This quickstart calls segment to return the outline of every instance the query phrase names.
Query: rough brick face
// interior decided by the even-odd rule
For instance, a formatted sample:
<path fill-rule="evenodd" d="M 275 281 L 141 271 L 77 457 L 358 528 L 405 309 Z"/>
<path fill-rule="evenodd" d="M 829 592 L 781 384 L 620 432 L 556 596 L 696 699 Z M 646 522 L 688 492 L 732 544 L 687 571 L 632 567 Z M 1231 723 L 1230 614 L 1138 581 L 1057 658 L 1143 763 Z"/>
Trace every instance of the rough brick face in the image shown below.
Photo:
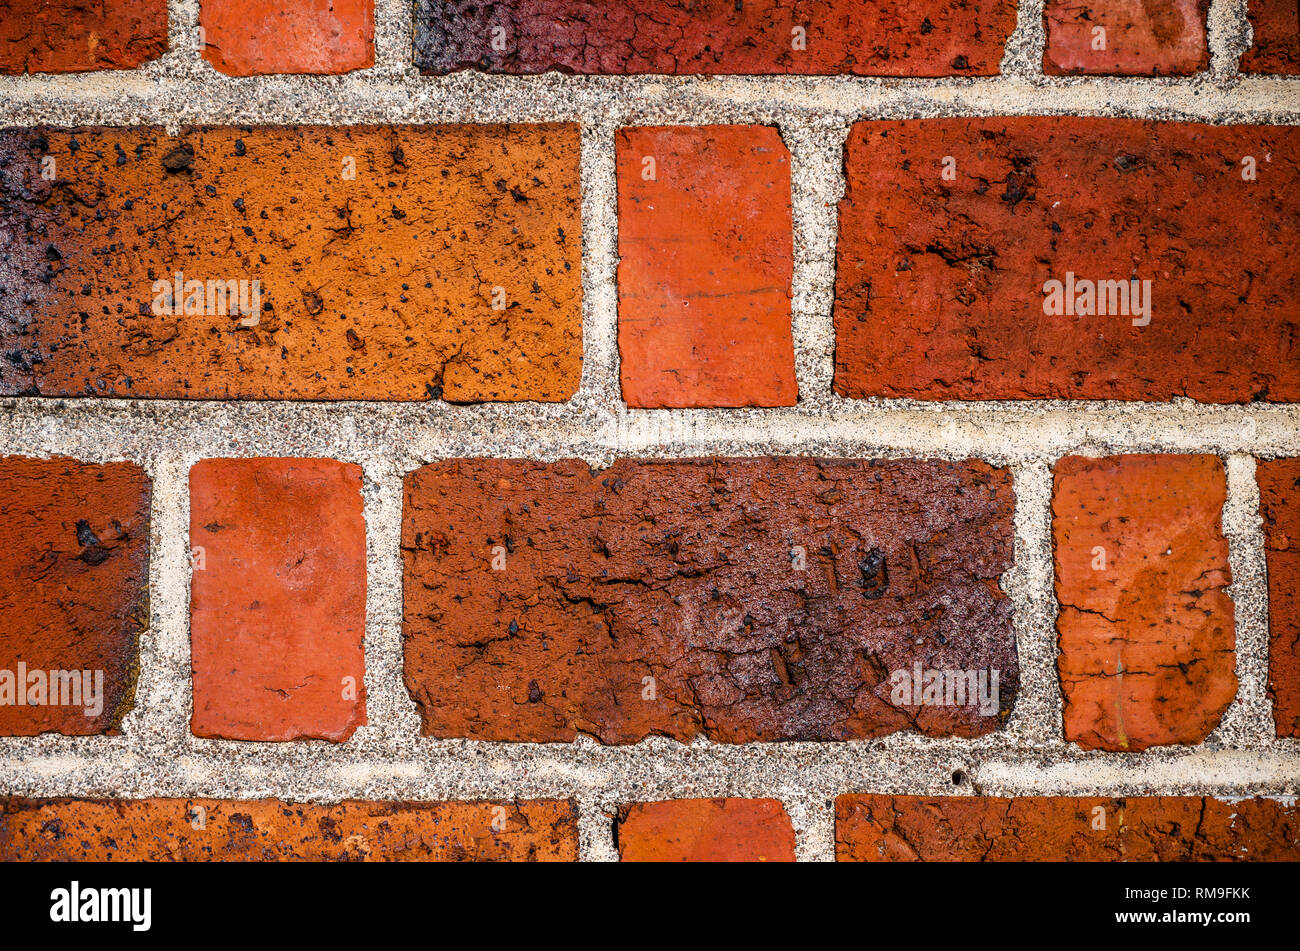
<path fill-rule="evenodd" d="M 779 406 L 797 401 L 791 321 L 792 232 L 790 202 L 790 158 L 777 129 L 763 126 L 628 128 L 616 136 L 619 203 L 619 348 L 623 398 L 632 407 Z"/>
<path fill-rule="evenodd" d="M 124 462 L 96 465 L 65 458 L 44 459 L 0 457 L 0 668 L 0 736 L 29 735 L 51 732 L 75 735 L 114 732 L 133 703 L 141 632 L 148 626 L 148 558 L 151 481 L 139 466 Z"/>
<path fill-rule="evenodd" d="M 166 0 L 0 0 L 0 73 L 61 73 L 117 69 L 133 69 L 162 55 L 167 49 L 168 18 Z"/>
<path fill-rule="evenodd" d="M 290 4 L 271 0 L 200 0 L 200 24 L 205 32 L 203 55 L 219 72 L 236 76 L 282 73 L 297 74 L 335 74 L 368 67 L 373 64 L 374 0 L 294 0 Z"/>
<path fill-rule="evenodd" d="M 198 736 L 248 740 L 345 739 L 365 720 L 364 649 L 366 590 L 366 549 L 359 466 L 321 459 L 212 459 L 199 462 L 191 469 L 191 545 L 195 547 L 191 587 L 191 628 L 194 707 L 192 730 Z"/>
<path fill-rule="evenodd" d="M 1300 400 L 1300 364 L 1294 342 L 1300 334 L 1300 275 L 1293 253 L 1300 240 L 1300 128 L 1185 124 L 1112 119 L 1017 117 L 859 123 L 848 136 L 846 196 L 841 203 L 835 311 L 837 392 L 844 396 L 974 400 L 1042 398 L 1164 400 L 1180 397 L 1215 403 Z M 1102 306 L 1077 283 L 1067 312 L 1065 288 L 1070 281 L 1116 281 L 1102 296 Z M 1140 283 L 1126 316 L 1119 283 L 1132 290 L 1131 280 L 1151 281 L 1148 296 Z M 1245 156 L 1255 161 L 1256 180 L 1243 180 Z M 1137 296 L 1151 303 L 1149 314 L 1132 313 Z"/>
<path fill-rule="evenodd" d="M 406 479 L 403 524 L 406 682 L 420 709 L 426 736 L 539 742 L 572 740 L 579 731 L 607 743 L 633 743 L 655 732 L 684 741 L 701 734 L 729 744 L 761 740 L 848 740 L 913 728 L 929 735 L 977 736 L 997 728 L 1014 703 L 1018 674 L 1009 605 L 998 583 L 1012 559 L 1012 487 L 1009 473 L 978 462 L 858 462 L 787 459 L 652 461 L 621 460 L 596 473 L 579 460 L 556 463 L 479 459 L 442 461 L 414 471 Z M 984 671 L 987 695 L 997 672 L 998 695 L 988 710 L 974 703 L 941 705 L 914 679 L 935 671 Z"/>
<path fill-rule="evenodd" d="M 1258 464 L 1257 472 L 1266 545 L 1270 637 L 1269 648 L 1269 686 L 1277 735 L 1284 737 L 1300 737 L 1300 459 L 1280 459 Z"/>
<path fill-rule="evenodd" d="M 1300 812 L 1275 800 L 1249 799 L 1230 803 L 1211 798 L 1173 796 L 1123 799 L 1030 797 L 1010 799 L 1000 798 L 845 795 L 836 800 L 836 853 L 838 861 L 1140 861 L 1295 861 L 1300 858 Z"/>
<path fill-rule="evenodd" d="M 351 801 L 327 805 L 261 800 L 156 799 L 117 801 L 57 799 L 0 799 L 0 861 L 577 861 L 578 848 L 576 806 L 569 800 L 428 803 Z"/>
<path fill-rule="evenodd" d="M 1185 75 L 1201 71 L 1209 65 L 1206 19 L 1210 0 L 1048 0 L 1043 11 L 1047 37 L 1043 66 L 1048 74 Z"/>
<path fill-rule="evenodd" d="M 620 860 L 627 862 L 794 862 L 795 839 L 792 824 L 781 803 L 777 800 L 715 799 L 697 799 L 634 804 L 620 808 L 616 832 Z"/>
<path fill-rule="evenodd" d="M 148 128 L 0 132 L 0 214 L 15 226 L 0 233 L 0 251 L 11 260 L 0 278 L 0 394 L 187 398 L 449 400 L 565 400 L 576 390 L 581 366 L 581 247 L 576 126 L 510 126 L 206 128 L 186 130 L 174 138 Z M 41 177 L 46 156 L 53 158 L 54 180 Z M 171 291 L 179 272 L 191 286 Z"/>
<path fill-rule="evenodd" d="M 1087 748 L 1139 751 L 1154 745 L 1201 742 L 1214 728 L 1236 694 L 1234 606 L 1224 589 L 1231 583 L 1227 543 L 1221 532 L 1221 514 L 1226 494 L 1224 467 L 1215 456 L 1133 456 L 1098 459 L 1067 457 L 1056 464 L 1053 512 L 1061 678 L 1066 739 Z"/>
<path fill-rule="evenodd" d="M 1015 0 L 956 0 L 946 3 L 910 3 L 894 0 L 745 0 L 624 0 L 616 3 L 592 3 L 581 0 L 415 0 L 416 64 L 427 73 L 472 68 L 508 73 L 564 72 L 598 74 L 849 74 L 901 76 L 996 75 L 1006 40 L 1016 26 Z"/>
<path fill-rule="evenodd" d="M 1247 13 L 1253 32 L 1253 41 L 1242 57 L 1241 68 L 1243 72 L 1290 75 L 1300 75 L 1300 3 L 1295 0 L 1247 0 Z"/>

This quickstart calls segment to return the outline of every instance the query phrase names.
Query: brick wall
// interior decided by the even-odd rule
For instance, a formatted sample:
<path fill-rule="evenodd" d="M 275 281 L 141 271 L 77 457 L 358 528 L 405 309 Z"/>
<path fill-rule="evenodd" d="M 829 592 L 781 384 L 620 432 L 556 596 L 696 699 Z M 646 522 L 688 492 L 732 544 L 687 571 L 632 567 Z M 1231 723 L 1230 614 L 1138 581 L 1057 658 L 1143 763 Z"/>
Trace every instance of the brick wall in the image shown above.
<path fill-rule="evenodd" d="M 791 0 L 260 3 L 256 0 L 132 0 L 105 11 L 62 0 L 0 0 L 0 631 L 0 855 L 4 858 L 388 858 L 604 860 L 1189 859 L 1300 858 L 1300 689 L 1293 539 L 1300 531 L 1300 15 L 1293 0 L 830 2 Z"/>

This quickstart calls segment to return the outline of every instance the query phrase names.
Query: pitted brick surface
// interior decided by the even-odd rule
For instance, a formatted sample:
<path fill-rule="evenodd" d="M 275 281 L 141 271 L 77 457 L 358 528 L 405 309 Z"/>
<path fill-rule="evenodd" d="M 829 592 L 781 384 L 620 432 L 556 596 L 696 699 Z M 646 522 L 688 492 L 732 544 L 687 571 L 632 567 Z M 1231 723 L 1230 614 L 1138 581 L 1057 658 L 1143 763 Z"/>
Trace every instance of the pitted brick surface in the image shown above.
<path fill-rule="evenodd" d="M 166 0 L 0 0 L 0 74 L 62 73 L 98 70 L 130 70 L 159 57 L 168 49 L 168 13 Z"/>

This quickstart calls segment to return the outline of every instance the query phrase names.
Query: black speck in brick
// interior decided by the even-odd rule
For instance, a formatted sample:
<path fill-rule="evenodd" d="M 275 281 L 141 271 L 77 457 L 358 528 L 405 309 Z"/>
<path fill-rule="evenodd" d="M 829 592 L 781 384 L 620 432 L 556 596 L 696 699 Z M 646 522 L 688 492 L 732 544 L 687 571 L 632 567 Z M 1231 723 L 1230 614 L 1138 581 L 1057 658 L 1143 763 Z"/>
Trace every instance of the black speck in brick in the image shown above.
<path fill-rule="evenodd" d="M 861 585 L 864 597 L 869 600 L 875 600 L 881 598 L 886 592 L 889 584 L 886 557 L 884 552 L 874 547 L 858 565 L 861 576 Z"/>
<path fill-rule="evenodd" d="M 543 694 L 535 680 L 530 680 L 528 687 L 528 695 L 530 703 L 536 703 L 541 701 Z"/>

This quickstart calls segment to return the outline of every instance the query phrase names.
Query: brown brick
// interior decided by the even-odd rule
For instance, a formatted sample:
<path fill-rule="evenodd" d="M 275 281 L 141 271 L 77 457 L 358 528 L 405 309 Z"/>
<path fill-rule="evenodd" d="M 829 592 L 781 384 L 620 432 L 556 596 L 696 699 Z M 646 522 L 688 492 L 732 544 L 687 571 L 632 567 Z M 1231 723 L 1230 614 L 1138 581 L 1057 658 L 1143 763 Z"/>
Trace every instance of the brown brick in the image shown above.
<path fill-rule="evenodd" d="M 848 137 L 846 198 L 841 202 L 836 295 L 836 391 L 844 396 L 968 400 L 1040 398 L 1166 400 L 1181 397 L 1215 403 L 1300 400 L 1300 366 L 1293 341 L 1300 336 L 1300 274 L 1293 253 L 1300 239 L 1300 127 L 1222 126 L 1091 118 L 1019 117 L 859 123 Z M 1150 317 L 1129 314 L 1048 314 L 1047 281 L 1066 282 L 1068 273 L 1086 281 L 1150 280 Z M 1255 161 L 1257 180 L 1243 180 L 1247 155 Z M 955 161 L 954 180 L 944 180 L 945 156 Z"/>
<path fill-rule="evenodd" d="M 295 0 L 290 4 L 273 0 L 200 0 L 200 25 L 205 30 L 203 56 L 221 73 L 237 76 L 268 74 L 341 74 L 373 65 L 374 0 Z"/>
<path fill-rule="evenodd" d="M 1241 67 L 1242 72 L 1287 75 L 1300 75 L 1300 3 L 1295 0 L 1247 0 L 1247 13 L 1253 33 L 1253 43 L 1242 56 Z"/>
<path fill-rule="evenodd" d="M 144 128 L 0 132 L 0 212 L 14 227 L 0 233 L 0 250 L 12 260 L 0 282 L 0 393 L 174 398 L 448 400 L 565 400 L 576 390 L 581 368 L 580 230 L 577 128 L 569 125 L 509 126 L 208 128 L 187 130 L 175 137 Z M 260 281 L 261 310 L 255 314 L 224 313 L 225 296 L 207 292 L 207 282 L 243 280 L 250 307 L 254 280 Z M 160 314 L 173 296 L 177 308 L 200 300 L 166 292 L 178 272 L 204 286 L 202 313 Z M 54 159 L 52 182 L 40 177 L 44 157 Z"/>
<path fill-rule="evenodd" d="M 365 721 L 364 642 L 366 607 L 366 545 L 360 467 L 326 459 L 208 459 L 191 468 L 190 544 L 194 546 L 191 588 L 191 639 L 193 678 L 193 733 L 199 736 L 246 740 L 345 739 Z"/>
<path fill-rule="evenodd" d="M 0 800 L 0 861 L 577 861 L 578 848 L 576 807 L 571 801 L 469 802 L 425 803 L 348 801 L 330 805 L 285 802 L 273 799 L 246 801 L 195 799 L 97 800 L 23 800 Z"/>
<path fill-rule="evenodd" d="M 1047 39 L 1042 65 L 1048 74 L 1183 75 L 1196 73 L 1208 67 L 1207 16 L 1209 0 L 1047 0 L 1043 13 Z"/>
<path fill-rule="evenodd" d="M 1012 562 L 1012 490 L 1010 473 L 978 462 L 869 462 L 786 459 L 621 460 L 596 473 L 579 460 L 554 463 L 474 459 L 437 462 L 407 475 L 403 521 L 406 680 L 429 736 L 537 742 L 567 741 L 584 732 L 606 743 L 631 743 L 655 733 L 685 741 L 700 734 L 728 744 L 762 740 L 848 740 L 913 728 L 930 735 L 978 736 L 998 728 L 1013 706 L 1018 677 L 1011 611 L 998 580 Z M 923 683 L 940 671 L 984 671 L 986 695 L 992 691 L 990 669 L 998 675 L 998 698 L 984 711 L 975 703 L 941 706 L 933 694 L 903 692 L 919 667 Z"/>
<path fill-rule="evenodd" d="M 122 718 L 133 706 L 140 637 L 149 624 L 148 572 L 151 481 L 140 467 L 131 463 L 86 464 L 69 458 L 0 457 L 0 660 L 0 736 L 29 736 L 49 732 L 76 735 L 117 732 Z"/>
<path fill-rule="evenodd" d="M 1056 464 L 1053 512 L 1060 657 L 1058 664 L 1064 699 L 1065 738 L 1086 748 L 1139 751 L 1154 745 L 1201 742 L 1215 727 L 1236 694 L 1234 604 L 1224 589 L 1231 583 L 1227 542 L 1221 531 L 1221 514 L 1226 494 L 1225 469 L 1217 456 L 1134 455 L 1095 459 L 1068 456 Z"/>
<path fill-rule="evenodd" d="M 626 862 L 795 862 L 795 839 L 792 824 L 781 803 L 771 799 L 728 799 L 717 798 L 640 803 L 622 807 L 618 812 L 617 839 L 620 860 Z"/>
<path fill-rule="evenodd" d="M 1269 650 L 1269 694 L 1272 700 L 1277 736 L 1300 738 L 1300 459 L 1280 459 L 1258 464 L 1258 479 L 1266 547 L 1270 639 Z"/>
<path fill-rule="evenodd" d="M 890 0 L 744 0 L 621 0 L 617 3 L 591 3 L 580 0 L 506 0 L 487 4 L 472 0 L 416 0 L 415 25 L 416 65 L 429 74 L 471 68 L 504 73 L 564 72 L 586 74 L 844 74 L 904 76 L 991 75 L 998 73 L 1006 41 L 1016 25 L 1015 0 L 954 0 L 949 3 Z"/>
<path fill-rule="evenodd" d="M 616 135 L 619 202 L 618 334 L 623 398 L 630 407 L 792 406 L 797 399 L 791 319 L 792 233 L 790 199 L 790 157 L 776 128 L 760 126 L 626 128 Z"/>
<path fill-rule="evenodd" d="M 104 3 L 87 0 L 0 0 L 0 74 L 63 73 L 97 70 L 133 69 L 162 55 L 167 49 L 168 20 L 166 0 L 113 0 Z"/>
<path fill-rule="evenodd" d="M 1294 861 L 1300 858 L 1300 816 L 1295 807 L 1262 798 L 1231 802 L 1199 797 L 1061 798 L 1045 797 L 1001 798 L 844 795 L 836 800 L 836 853 L 838 861 L 1140 861 Z"/>

